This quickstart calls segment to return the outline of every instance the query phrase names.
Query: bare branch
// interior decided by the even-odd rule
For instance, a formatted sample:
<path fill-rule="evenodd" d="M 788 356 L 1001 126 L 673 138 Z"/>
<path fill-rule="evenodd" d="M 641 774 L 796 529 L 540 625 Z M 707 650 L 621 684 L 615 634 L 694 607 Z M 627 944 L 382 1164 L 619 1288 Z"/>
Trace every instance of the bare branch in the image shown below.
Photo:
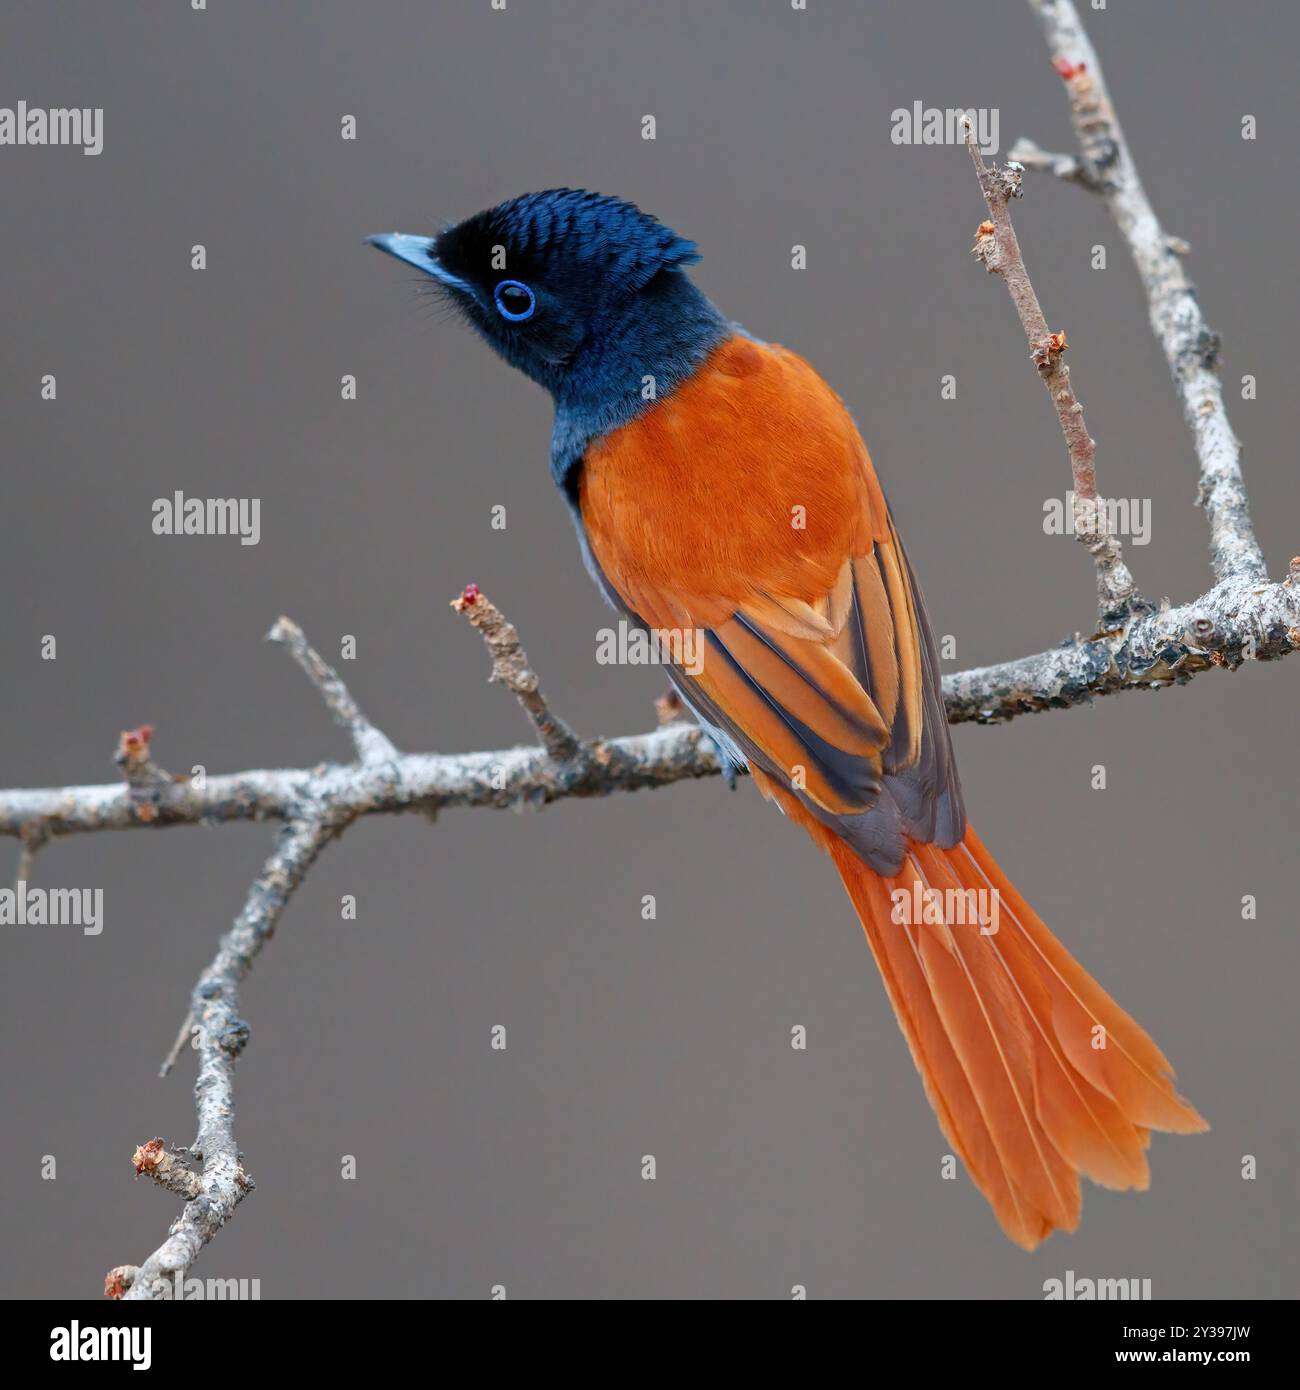
<path fill-rule="evenodd" d="M 314 818 L 292 821 L 279 830 L 276 846 L 250 890 L 244 906 L 193 990 L 190 1010 L 200 1070 L 194 1087 L 198 1117 L 197 1138 L 189 1153 L 203 1164 L 192 1193 L 179 1165 L 164 1165 L 174 1181 L 170 1190 L 182 1189 L 187 1201 L 166 1239 L 137 1270 L 123 1296 L 133 1300 L 167 1298 L 202 1249 L 226 1222 L 253 1185 L 243 1169 L 234 1137 L 233 1077 L 236 1062 L 249 1038 L 249 1028 L 239 1015 L 239 986 L 275 927 L 289 899 L 326 842 L 342 828 L 345 820 L 323 811 Z M 147 1154 L 156 1172 L 162 1161 L 156 1154 Z"/>
<path fill-rule="evenodd" d="M 349 731 L 360 762 L 370 764 L 392 761 L 399 756 L 397 750 L 384 734 L 374 727 L 359 709 L 343 681 L 309 644 L 297 624 L 282 615 L 267 634 L 268 640 L 287 647 L 293 657 L 320 693 L 337 724 Z"/>
<path fill-rule="evenodd" d="M 20 891 L 21 886 L 31 881 L 36 854 L 49 838 L 49 833 L 44 822 L 35 821 L 19 828 L 18 833 L 20 844 L 15 875 L 15 892 Z"/>
<path fill-rule="evenodd" d="M 1089 641 L 1074 640 L 1033 656 L 944 678 L 945 701 L 949 722 L 995 723 L 1038 710 L 1069 707 L 1124 690 L 1157 689 L 1186 682 L 1200 672 L 1219 666 L 1232 671 L 1248 660 L 1275 660 L 1300 647 L 1300 567 L 1298 563 L 1291 578 L 1279 584 L 1258 584 L 1240 577 L 1224 581 L 1195 602 L 1138 616 L 1118 631 L 1104 633 Z"/>
<path fill-rule="evenodd" d="M 193 1041 L 194 1026 L 192 1013 L 187 1013 L 181 1024 L 174 1041 L 159 1069 L 159 1078 L 165 1078 L 170 1074 L 186 1048 Z"/>
<path fill-rule="evenodd" d="M 1218 370 L 1222 339 L 1206 324 L 1193 287 L 1180 262 L 1186 246 L 1165 233 L 1146 196 L 1107 90 L 1099 61 L 1071 0 L 1028 0 L 1040 20 L 1054 65 L 1067 85 L 1072 120 L 1090 178 L 1125 237 L 1147 297 L 1151 325 L 1170 367 L 1194 441 L 1200 472 L 1198 500 L 1208 513 L 1213 569 L 1218 579 L 1234 576 L 1263 579 L 1268 571 L 1253 531 L 1241 470 L 1241 446 L 1228 421 Z"/>
<path fill-rule="evenodd" d="M 457 612 L 463 615 L 482 636 L 492 658 L 490 681 L 501 683 L 512 692 L 535 726 L 545 749 L 556 762 L 563 763 L 576 757 L 581 746 L 578 738 L 560 718 L 551 712 L 541 692 L 539 679 L 529 664 L 515 628 L 474 583 L 449 605 Z"/>
<path fill-rule="evenodd" d="M 1008 156 L 1012 162 L 1020 163 L 1029 171 L 1047 173 L 1066 182 L 1076 183 L 1093 191 L 1100 191 L 1101 184 L 1097 173 L 1081 159 L 1072 155 L 1045 151 L 1031 141 L 1023 138 L 1015 143 Z"/>
<path fill-rule="evenodd" d="M 454 805 L 544 804 L 552 800 L 657 785 L 719 771 L 716 755 L 697 727 L 671 721 L 643 737 L 578 745 L 574 757 L 561 764 L 543 748 L 449 757 L 406 755 L 385 761 L 208 779 L 204 792 L 178 783 L 142 818 L 129 786 L 0 794 L 0 830 L 31 836 L 101 828 L 255 818 L 282 818 L 279 840 L 234 924 L 192 992 L 190 1010 L 169 1063 L 190 1039 L 201 1060 L 195 1088 L 199 1133 L 189 1155 L 203 1164 L 197 1175 L 155 1140 L 136 1151 L 135 1167 L 186 1201 L 165 1242 L 140 1266 L 118 1266 L 105 1279 L 109 1296 L 142 1299 L 168 1298 L 195 1259 L 253 1187 L 240 1161 L 234 1135 L 233 1073 L 250 1031 L 239 1015 L 238 988 L 320 849 L 359 815 Z M 1031 710 L 1078 704 L 1098 694 L 1184 682 L 1201 669 L 1284 655 L 1300 644 L 1300 561 L 1298 557 L 1285 583 L 1259 586 L 1240 578 L 1225 581 L 1194 605 L 1131 619 L 1122 631 L 1071 643 L 1041 656 L 948 678 L 944 692 L 951 721 L 997 722 Z M 494 608 L 483 626 L 513 681 L 520 670 L 531 675 L 514 630 Z M 524 695 L 537 694 L 534 683 L 523 680 Z"/>
<path fill-rule="evenodd" d="M 152 738 L 155 731 L 153 724 L 146 724 L 130 730 L 122 731 L 113 761 L 121 768 L 134 814 L 141 821 L 147 823 L 156 818 L 158 806 L 177 782 L 185 780 L 167 772 L 155 763 L 152 752 Z"/>
<path fill-rule="evenodd" d="M 1009 200 L 1020 196 L 1020 169 L 1015 163 L 1002 168 L 986 166 L 979 152 L 970 120 L 963 117 L 967 147 L 992 221 L 979 225 L 974 252 L 989 271 L 1003 277 L 1029 342 L 1032 358 L 1056 410 L 1068 450 L 1072 474 L 1075 532 L 1095 559 L 1100 630 L 1119 628 L 1133 613 L 1145 609 L 1123 557 L 1121 543 L 1110 533 L 1104 510 L 1098 506 L 1095 471 L 1095 443 L 1087 429 L 1081 405 L 1074 392 L 1069 368 L 1062 359 L 1067 346 L 1065 332 L 1051 333 L 1026 268 L 1009 212 Z"/>
<path fill-rule="evenodd" d="M 696 725 L 676 724 L 642 735 L 591 741 L 582 765 L 559 765 L 539 746 L 453 754 L 407 754 L 380 768 L 354 764 L 325 764 L 312 768 L 250 771 L 206 778 L 202 791 L 185 784 L 177 787 L 152 822 L 141 822 L 120 785 L 111 784 L 0 792 L 0 835 L 19 836 L 23 825 L 41 821 L 51 837 L 105 830 L 293 819 L 307 802 L 316 801 L 354 816 L 412 811 L 432 812 L 458 806 L 517 808 L 659 786 L 718 773 L 717 755 Z"/>
<path fill-rule="evenodd" d="M 141 819 L 127 791 L 119 784 L 0 791 L 0 836 L 49 838 L 100 831 L 253 821 L 292 821 L 316 805 L 341 818 L 465 807 L 516 808 L 662 786 L 716 774 L 720 770 L 715 751 L 695 723 L 678 721 L 674 708 L 663 725 L 650 733 L 589 742 L 584 759 L 561 766 L 541 748 L 525 747 L 457 754 L 405 754 L 382 766 L 327 763 L 311 768 L 250 771 L 207 777 L 201 791 L 188 781 L 172 785 L 149 820 Z M 1129 677 L 1118 683 L 1101 674 L 1079 680 L 1080 671 L 1097 671 L 1101 650 L 1174 651 L 1180 681 L 1213 664 L 1233 668 L 1252 654 L 1259 659 L 1279 658 L 1300 645 L 1300 564 L 1285 582 L 1260 586 L 1242 580 L 1226 581 L 1190 605 L 1146 616 L 1103 642 L 1073 640 L 1033 656 L 944 676 L 943 687 L 949 722 L 1006 720 L 1031 710 L 1070 707 L 1100 695 L 1151 684 L 1136 678 L 1141 664 L 1124 663 Z M 1212 616 L 1215 631 L 1195 648 L 1177 651 L 1183 640 L 1184 614 Z"/>
<path fill-rule="evenodd" d="M 190 1170 L 176 1155 L 168 1151 L 164 1139 L 156 1138 L 138 1147 L 131 1158 L 137 1176 L 146 1175 L 166 1190 L 187 1200 L 193 1200 L 200 1195 L 202 1184 L 199 1175 Z"/>

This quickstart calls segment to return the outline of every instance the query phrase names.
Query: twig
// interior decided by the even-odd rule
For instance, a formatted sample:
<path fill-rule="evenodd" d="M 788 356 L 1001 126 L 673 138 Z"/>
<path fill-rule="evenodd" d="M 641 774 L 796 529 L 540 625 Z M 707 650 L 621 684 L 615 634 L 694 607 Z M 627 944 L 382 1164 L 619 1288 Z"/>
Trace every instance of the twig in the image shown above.
<path fill-rule="evenodd" d="M 137 1147 L 131 1159 L 137 1177 L 146 1175 L 166 1190 L 187 1200 L 193 1200 L 200 1195 L 202 1188 L 201 1178 L 191 1170 L 174 1154 L 167 1150 L 163 1139 L 157 1138 Z"/>
<path fill-rule="evenodd" d="M 15 892 L 19 892 L 19 886 L 30 882 L 32 876 L 36 854 L 49 838 L 49 832 L 44 821 L 37 820 L 19 828 L 18 833 L 20 844 L 15 875 Z"/>
<path fill-rule="evenodd" d="M 287 617 L 281 616 L 267 634 L 268 640 L 286 647 L 319 692 L 338 725 L 350 732 L 359 760 L 365 764 L 391 762 L 399 756 L 398 751 L 388 738 L 371 724 L 356 704 L 343 681 L 308 643 L 300 627 Z"/>
<path fill-rule="evenodd" d="M 1146 610 L 1123 558 L 1121 543 L 1110 533 L 1104 510 L 1098 505 L 1095 470 L 1095 442 L 1088 432 L 1081 405 L 1074 392 L 1069 368 L 1062 359 L 1067 346 L 1065 332 L 1051 333 L 1026 268 L 1009 212 L 1009 200 L 1020 196 L 1020 167 L 1014 164 L 1000 168 L 987 166 L 978 151 L 970 118 L 963 118 L 967 146 L 992 221 L 979 226 L 974 252 L 990 272 L 999 274 L 1006 284 L 1028 340 L 1033 361 L 1055 407 L 1068 450 L 1072 474 L 1075 532 L 1095 559 L 1100 631 L 1119 629 L 1134 613 Z"/>
<path fill-rule="evenodd" d="M 1101 191 L 1101 180 L 1096 170 L 1079 157 L 1067 154 L 1047 152 L 1031 141 L 1022 138 L 1013 147 L 1009 155 L 1009 160 L 1022 164 L 1028 171 L 1047 173 L 1065 182 L 1076 183 L 1093 191 Z"/>
<path fill-rule="evenodd" d="M 1236 576 L 1262 580 L 1268 572 L 1253 530 L 1241 470 L 1241 447 L 1228 420 L 1218 373 L 1221 339 L 1206 322 L 1181 260 L 1186 246 L 1165 233 L 1145 193 L 1109 95 L 1098 59 L 1071 0 L 1028 0 L 1040 20 L 1053 63 L 1067 86 L 1072 120 L 1090 177 L 1085 181 L 1100 194 L 1126 240 L 1147 297 L 1151 325 L 1169 364 L 1193 438 L 1200 471 L 1198 499 L 1208 513 L 1213 569 L 1218 579 Z M 1010 156 L 1028 163 L 1037 147 L 1022 143 L 1015 145 Z"/>
<path fill-rule="evenodd" d="M 121 769 L 135 816 L 147 824 L 157 816 L 157 807 L 174 785 L 185 779 L 175 777 L 157 765 L 153 759 L 152 738 L 155 731 L 153 724 L 147 724 L 121 732 L 114 762 Z"/>
<path fill-rule="evenodd" d="M 578 738 L 563 721 L 551 712 L 541 692 L 539 679 L 530 666 L 520 643 L 517 631 L 496 606 L 472 583 L 449 606 L 464 616 L 483 638 L 492 658 L 491 682 L 501 683 L 512 692 L 535 726 L 545 749 L 557 763 L 566 763 L 578 755 L 581 746 Z"/>
<path fill-rule="evenodd" d="M 203 1161 L 196 1191 L 185 1190 L 186 1203 L 165 1240 L 139 1268 L 122 1296 L 131 1300 L 168 1298 L 178 1276 L 181 1280 L 200 1251 L 226 1222 L 253 1185 L 242 1166 L 234 1135 L 233 1077 L 236 1061 L 249 1040 L 250 1028 L 239 1015 L 239 986 L 272 933 L 290 897 L 326 842 L 341 828 L 341 822 L 323 813 L 314 817 L 290 822 L 279 830 L 276 846 L 250 890 L 243 909 L 219 944 L 217 954 L 201 976 L 192 993 L 190 1013 L 195 1022 L 199 1072 L 194 1087 L 198 1117 L 197 1137 L 190 1154 Z M 175 1183 L 185 1183 L 171 1168 Z"/>
<path fill-rule="evenodd" d="M 187 1013 L 178 1031 L 175 1039 L 161 1065 L 158 1073 L 160 1078 L 166 1078 L 179 1060 L 185 1049 L 194 1039 L 195 1027 L 192 1013 Z"/>

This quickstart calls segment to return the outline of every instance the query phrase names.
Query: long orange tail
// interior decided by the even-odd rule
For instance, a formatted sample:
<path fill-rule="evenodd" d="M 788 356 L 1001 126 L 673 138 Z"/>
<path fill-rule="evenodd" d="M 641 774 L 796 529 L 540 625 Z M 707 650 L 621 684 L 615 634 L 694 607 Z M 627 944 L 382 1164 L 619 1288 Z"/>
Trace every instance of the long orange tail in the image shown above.
<path fill-rule="evenodd" d="M 1150 1130 L 1196 1133 L 1209 1126 L 1174 1090 L 1171 1065 L 1145 1032 L 1115 1003 L 1054 938 L 968 828 L 963 842 L 949 850 L 912 843 L 899 875 L 887 880 L 870 871 L 844 842 L 824 830 L 819 837 L 834 859 L 861 921 L 940 1126 L 1012 1240 L 1030 1250 L 1056 1229 L 1074 1230 L 1081 1210 L 1079 1173 L 1110 1189 L 1147 1188 Z"/>

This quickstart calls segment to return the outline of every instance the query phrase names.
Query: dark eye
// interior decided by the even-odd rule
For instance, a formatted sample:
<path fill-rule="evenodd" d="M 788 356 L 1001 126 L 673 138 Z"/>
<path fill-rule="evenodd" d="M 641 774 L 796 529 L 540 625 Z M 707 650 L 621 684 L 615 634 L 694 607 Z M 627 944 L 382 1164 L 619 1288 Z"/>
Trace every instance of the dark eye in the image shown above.
<path fill-rule="evenodd" d="M 535 295 L 531 289 L 521 282 L 514 280 L 504 280 L 497 285 L 494 292 L 494 299 L 496 306 L 503 317 L 509 321 L 516 322 L 527 320 L 533 315 L 536 305 Z"/>

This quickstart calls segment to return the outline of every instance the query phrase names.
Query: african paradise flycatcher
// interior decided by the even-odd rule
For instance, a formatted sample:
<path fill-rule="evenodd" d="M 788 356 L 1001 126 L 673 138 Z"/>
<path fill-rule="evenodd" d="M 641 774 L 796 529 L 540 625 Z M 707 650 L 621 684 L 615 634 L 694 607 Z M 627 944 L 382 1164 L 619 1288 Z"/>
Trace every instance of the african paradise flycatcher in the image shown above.
<path fill-rule="evenodd" d="M 428 238 L 396 234 L 370 238 L 378 248 L 420 269 L 495 351 L 551 393 L 555 407 L 550 470 L 574 517 L 585 563 L 608 601 L 630 621 L 656 633 L 698 633 L 704 660 L 668 666 L 672 681 L 733 772 L 747 766 L 760 790 L 831 856 L 856 909 L 938 1122 L 1011 1239 L 1027 1249 L 1080 1219 L 1080 1173 L 1106 1188 L 1146 1188 L 1150 1130 L 1192 1133 L 1208 1126 L 1174 1090 L 1171 1066 L 1150 1038 L 1072 958 L 1011 884 L 968 824 L 945 719 L 936 647 L 919 590 L 863 440 L 840 398 L 803 359 L 728 322 L 683 271 L 699 258 L 695 245 L 624 200 L 564 188 L 515 198 Z"/>

